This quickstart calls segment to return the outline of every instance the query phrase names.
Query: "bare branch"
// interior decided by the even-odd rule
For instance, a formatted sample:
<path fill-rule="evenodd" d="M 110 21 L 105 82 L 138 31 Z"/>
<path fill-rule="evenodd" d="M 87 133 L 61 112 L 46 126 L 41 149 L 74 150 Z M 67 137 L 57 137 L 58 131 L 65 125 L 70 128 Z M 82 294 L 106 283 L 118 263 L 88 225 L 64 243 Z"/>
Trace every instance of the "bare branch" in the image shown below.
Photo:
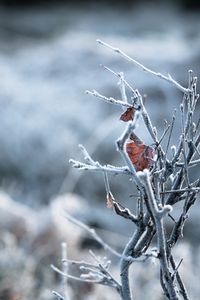
<path fill-rule="evenodd" d="M 178 264 L 174 269 L 174 271 L 172 275 L 172 279 L 173 278 L 175 277 L 177 273 L 179 268 L 183 261 L 183 258 L 181 258 L 180 262 Z"/>
<path fill-rule="evenodd" d="M 128 61 L 132 63 L 140 68 L 144 71 L 151 74 L 156 76 L 172 84 L 178 88 L 178 89 L 184 93 L 188 94 L 192 92 L 189 88 L 185 88 L 172 78 L 170 74 L 167 75 L 169 76 L 166 76 L 158 72 L 156 72 L 146 67 L 137 61 L 138 60 L 133 59 L 118 48 L 115 48 L 108 44 L 100 40 L 97 40 L 98 43 L 112 50 L 124 58 Z"/>
<path fill-rule="evenodd" d="M 169 123 L 166 127 L 165 129 L 164 127 L 164 131 L 162 135 L 163 136 L 161 136 L 158 144 L 160 145 L 163 140 L 165 137 L 167 133 L 170 128 L 170 124 Z"/>
<path fill-rule="evenodd" d="M 141 113 L 145 124 L 153 140 L 156 144 L 157 146 L 159 143 L 154 127 L 152 125 L 151 120 L 148 114 L 144 105 L 142 97 L 138 90 L 136 90 L 136 92 L 138 99 L 138 104 L 140 105 L 141 109 Z"/>
<path fill-rule="evenodd" d="M 92 279 L 78 277 L 71 275 L 67 273 L 65 273 L 55 266 L 53 265 L 51 265 L 51 268 L 56 272 L 61 275 L 70 279 L 72 279 L 78 281 L 92 283 L 100 283 L 101 281 L 101 279 L 100 278 Z"/>
<path fill-rule="evenodd" d="M 95 229 L 91 228 L 85 224 L 80 221 L 76 219 L 70 215 L 65 211 L 65 213 L 64 215 L 69 221 L 83 229 L 90 234 L 93 238 L 95 240 L 106 250 L 107 250 L 112 254 L 120 258 L 121 259 L 123 259 L 128 262 L 137 262 L 137 259 L 135 259 L 130 256 L 125 256 L 114 249 L 104 241 L 102 239 L 96 232 Z"/>
<path fill-rule="evenodd" d="M 162 194 L 177 193 L 193 192 L 198 192 L 200 189 L 200 188 L 196 187 L 192 187 L 194 188 L 190 188 L 175 190 L 166 190 L 163 192 L 159 192 Z"/>
<path fill-rule="evenodd" d="M 133 97 L 137 97 L 137 96 L 134 89 L 132 87 L 124 78 L 121 74 L 122 73 L 117 73 L 110 68 L 109 68 L 106 66 L 104 66 L 102 65 L 103 68 L 113 74 L 117 77 L 123 82 L 125 86 L 127 86 L 128 89 L 133 93 Z"/>
<path fill-rule="evenodd" d="M 189 300 L 189 297 L 185 286 L 178 271 L 178 268 L 176 272 L 176 277 L 180 288 L 180 292 L 182 295 L 184 300 Z M 176 270 L 176 266 L 172 255 L 170 257 L 170 262 L 172 266 L 173 270 Z"/>
<path fill-rule="evenodd" d="M 130 262 L 125 261 L 127 260 L 122 259 L 121 261 L 120 270 L 121 281 L 122 291 L 122 299 L 125 300 L 132 300 L 132 297 L 129 282 L 129 270 Z M 129 256 L 134 254 L 134 249 L 142 233 L 142 229 L 138 227 L 137 228 L 133 235 L 129 241 L 126 245 L 123 254 L 124 257 Z"/>
<path fill-rule="evenodd" d="M 137 224 L 139 221 L 137 217 L 133 214 L 131 213 L 129 209 L 122 206 L 122 205 L 115 201 L 113 201 L 113 205 L 116 213 L 117 214 L 125 218 L 125 219 L 129 219 L 130 220 L 134 223 Z"/>
<path fill-rule="evenodd" d="M 101 244 L 104 249 L 109 251 L 113 254 L 121 258 L 122 255 L 102 240 L 100 236 L 96 233 L 95 229 L 92 229 L 85 224 L 80 221 L 76 219 L 70 215 L 65 211 L 65 215 L 64 215 L 69 221 L 83 229 L 89 233 L 94 239 L 95 240 Z"/>
<path fill-rule="evenodd" d="M 187 130 L 188 132 L 187 128 L 184 128 L 184 112 L 183 108 L 184 109 L 183 105 L 180 105 L 181 111 L 181 117 L 182 125 L 183 145 L 183 149 L 184 165 L 185 175 L 187 186 L 190 187 L 189 177 L 188 170 L 188 164 L 186 154 L 186 141 L 185 143 L 186 136 Z M 189 120 L 188 122 L 188 128 L 189 126 Z"/>
<path fill-rule="evenodd" d="M 128 101 L 126 93 L 125 85 L 124 80 L 124 76 L 123 72 L 121 72 L 119 73 L 121 77 L 119 79 L 118 85 L 119 85 L 122 98 L 122 99 L 126 104 Z"/>
<path fill-rule="evenodd" d="M 134 107 L 132 105 L 128 103 L 121 100 L 114 99 L 113 97 L 109 97 L 109 98 L 105 96 L 101 95 L 101 94 L 94 90 L 92 91 L 88 91 L 87 89 L 86 94 L 87 94 L 91 95 L 100 99 L 111 104 L 113 104 L 128 108 L 130 107 Z"/>
<path fill-rule="evenodd" d="M 176 163 L 177 163 L 181 155 L 183 150 L 184 136 L 182 135 L 180 135 L 180 139 L 179 143 L 178 148 L 175 153 L 171 163 L 173 167 Z"/>
<path fill-rule="evenodd" d="M 98 165 L 93 165 L 82 163 L 82 162 L 71 159 L 68 162 L 72 164 L 74 168 L 76 168 L 80 170 L 86 170 L 100 172 L 106 172 L 104 171 L 111 173 L 115 175 L 121 174 L 132 175 L 132 174 L 128 168 L 129 167 L 117 167 L 110 165 L 100 165 L 98 162 Z"/>
<path fill-rule="evenodd" d="M 170 131 L 168 140 L 166 149 L 165 153 L 165 157 L 167 157 L 167 153 L 168 151 L 171 138 L 173 129 L 174 128 L 174 124 L 176 116 L 176 111 L 175 109 L 172 117 L 172 119 L 170 127 Z"/>
<path fill-rule="evenodd" d="M 67 281 L 67 277 L 62 277 L 62 287 L 64 298 L 66 300 L 70 300 L 69 294 L 68 291 Z M 67 260 L 67 245 L 64 241 L 62 244 L 61 242 L 61 253 L 62 261 L 65 260 Z M 62 270 L 64 273 L 68 273 L 68 264 L 66 263 L 64 264 L 62 264 Z"/>
<path fill-rule="evenodd" d="M 52 294 L 56 296 L 58 300 L 65 300 L 65 298 L 57 292 L 56 291 L 52 291 Z"/>
<path fill-rule="evenodd" d="M 139 172 L 138 176 L 139 176 L 142 181 L 143 181 L 147 195 L 150 207 L 154 219 L 157 235 L 157 242 L 162 273 L 164 277 L 166 287 L 170 297 L 170 299 L 178 300 L 178 296 L 173 282 L 173 278 L 172 278 L 169 270 L 169 266 L 167 258 L 167 253 L 165 235 L 164 231 L 163 218 L 166 214 L 170 212 L 171 208 L 171 206 L 166 205 L 161 208 L 158 207 L 155 199 L 150 181 L 149 172 L 148 170 L 144 170 L 143 172 Z"/>
<path fill-rule="evenodd" d="M 105 263 L 102 264 L 101 262 L 91 250 L 90 249 L 90 253 L 94 259 L 97 263 L 98 264 L 98 268 L 103 276 L 104 277 L 104 281 L 103 279 L 102 284 L 109 285 L 117 289 L 117 290 L 120 294 L 122 293 L 121 286 L 118 282 L 112 275 L 109 271 L 108 268 L 108 267 L 110 263 L 108 260 L 105 265 Z"/>

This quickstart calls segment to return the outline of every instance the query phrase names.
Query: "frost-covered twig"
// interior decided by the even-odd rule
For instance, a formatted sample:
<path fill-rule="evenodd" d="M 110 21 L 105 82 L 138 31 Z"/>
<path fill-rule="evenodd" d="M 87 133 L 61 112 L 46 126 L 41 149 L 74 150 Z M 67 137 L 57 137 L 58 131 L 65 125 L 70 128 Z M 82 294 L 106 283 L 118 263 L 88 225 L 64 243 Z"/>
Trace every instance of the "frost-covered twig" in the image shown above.
<path fill-rule="evenodd" d="M 194 188 L 190 187 L 192 188 L 188 188 L 176 190 L 166 190 L 163 192 L 160 193 L 163 194 L 167 194 L 174 193 L 178 193 L 193 192 L 198 192 L 200 189 L 199 187 L 192 187 Z"/>
<path fill-rule="evenodd" d="M 99 278 L 84 278 L 71 275 L 67 273 L 65 273 L 61 270 L 55 266 L 53 265 L 51 265 L 51 268 L 56 272 L 61 275 L 70 279 L 72 279 L 78 281 L 92 283 L 100 283 L 101 281 L 101 279 Z"/>
<path fill-rule="evenodd" d="M 158 207 L 155 199 L 150 180 L 149 173 L 146 169 L 145 171 L 140 173 L 139 176 L 142 181 L 144 184 L 148 199 L 151 211 L 154 219 L 157 235 L 157 242 L 160 261 L 162 273 L 163 275 L 163 280 L 168 292 L 170 299 L 177 300 L 179 299 L 177 292 L 174 285 L 173 279 L 170 273 L 168 260 L 167 259 L 167 251 L 165 235 L 164 230 L 163 217 L 167 214 L 172 210 L 172 206 L 166 205 L 161 208 Z"/>
<path fill-rule="evenodd" d="M 172 78 L 170 74 L 167 75 L 169 76 L 166 76 L 158 72 L 156 72 L 146 67 L 140 63 L 136 60 L 132 58 L 126 54 L 118 48 L 116 48 L 100 40 L 97 40 L 98 43 L 112 50 L 116 53 L 120 55 L 128 61 L 134 64 L 139 67 L 144 71 L 156 76 L 166 81 L 167 81 L 175 86 L 181 91 L 184 93 L 188 94 L 192 92 L 191 89 L 183 87 L 176 81 Z"/>
<path fill-rule="evenodd" d="M 157 137 L 156 130 L 152 125 L 151 119 L 150 118 L 148 114 L 144 105 L 142 97 L 138 90 L 136 90 L 136 92 L 138 99 L 138 103 L 141 108 L 141 113 L 145 124 L 153 140 L 156 144 L 157 145 L 159 145 L 159 142 Z"/>
<path fill-rule="evenodd" d="M 126 87 L 124 81 L 124 76 L 123 72 L 118 73 L 120 74 L 120 76 L 118 84 L 119 85 L 122 98 L 122 100 L 126 103 L 128 102 L 126 92 Z"/>
<path fill-rule="evenodd" d="M 137 97 L 135 91 L 132 87 L 124 78 L 121 73 L 120 71 L 120 73 L 116 73 L 115 71 L 110 68 L 106 66 L 104 66 L 102 65 L 103 68 L 113 74 L 121 80 L 128 89 L 132 92 L 133 96 L 133 97 Z"/>
<path fill-rule="evenodd" d="M 136 262 L 137 260 L 132 258 L 131 256 L 125 256 L 117 251 L 104 241 L 102 239 L 96 232 L 95 229 L 91 228 L 85 224 L 75 218 L 70 215 L 65 211 L 65 215 L 64 215 L 69 221 L 83 229 L 89 233 L 93 238 L 95 240 L 106 250 L 107 250 L 112 254 L 116 256 L 129 262 Z"/>
<path fill-rule="evenodd" d="M 122 289 L 122 299 L 125 300 L 131 300 L 133 299 L 130 287 L 129 280 L 129 270 L 130 262 L 125 261 L 127 260 L 122 259 L 121 261 L 120 268 L 121 283 Z M 126 245 L 123 254 L 123 256 L 126 256 L 133 255 L 134 249 L 139 239 L 142 232 L 141 228 L 138 227 L 136 231 L 133 234 L 133 235 L 129 241 Z"/>
<path fill-rule="evenodd" d="M 86 163 L 85 163 L 71 159 L 68 161 L 74 166 L 72 167 L 77 168 L 81 170 L 87 170 L 101 172 L 109 172 L 114 174 L 115 175 L 120 174 L 124 174 L 131 175 L 131 173 L 128 167 L 118 167 L 110 165 L 102 165 L 98 162 L 93 160 L 87 151 L 84 147 L 84 146 L 80 144 L 79 147 L 81 150 L 86 161 Z"/>
<path fill-rule="evenodd" d="M 57 298 L 57 300 L 65 300 L 65 298 L 57 292 L 56 291 L 52 291 L 52 294 L 56 296 Z"/>
<path fill-rule="evenodd" d="M 188 292 L 187 291 L 185 286 L 179 273 L 177 269 L 172 255 L 170 257 L 170 262 L 172 266 L 173 270 L 176 270 L 176 276 L 178 284 L 179 284 L 180 292 L 182 295 L 184 300 L 189 300 Z"/>
<path fill-rule="evenodd" d="M 181 113 L 181 118 L 182 128 L 183 144 L 183 151 L 182 149 L 183 155 L 184 163 L 185 179 L 188 187 L 190 187 L 189 177 L 188 170 L 188 164 L 186 154 L 187 156 L 186 151 L 186 135 L 188 131 L 189 125 L 190 123 L 188 118 L 188 128 L 184 128 L 184 123 L 185 125 L 184 118 L 184 108 L 182 104 L 180 105 Z"/>
<path fill-rule="evenodd" d="M 104 241 L 102 239 L 96 232 L 95 229 L 91 228 L 85 224 L 73 217 L 65 211 L 65 215 L 64 215 L 69 221 L 83 229 L 89 233 L 94 239 L 95 240 L 106 250 L 110 251 L 113 254 L 121 258 L 122 255 L 114 249 Z M 129 259 L 128 257 L 127 259 Z"/>
<path fill-rule="evenodd" d="M 132 174 L 128 168 L 129 167 L 117 167 L 110 165 L 103 165 L 99 164 L 97 165 L 93 165 L 87 164 L 79 161 L 73 160 L 75 159 L 70 159 L 69 162 L 70 163 L 72 164 L 74 168 L 76 168 L 80 170 L 86 170 L 98 172 L 105 172 L 111 173 L 115 175 L 122 174 L 128 175 L 132 175 Z"/>
<path fill-rule="evenodd" d="M 65 277 L 73 279 L 79 281 L 91 283 L 97 283 L 103 285 L 109 286 L 115 288 L 121 295 L 121 286 L 108 270 L 110 263 L 110 261 L 104 260 L 102 263 L 91 250 L 90 253 L 95 260 L 95 264 L 89 263 L 83 261 L 79 261 L 67 260 L 68 259 L 63 260 L 64 265 L 65 264 L 69 264 L 73 265 L 78 266 L 81 272 L 80 277 L 71 275 L 62 271 L 53 265 L 51 265 L 52 269 L 63 276 L 65 279 Z"/>
<path fill-rule="evenodd" d="M 120 294 L 122 293 L 121 289 L 121 285 L 119 283 L 112 275 L 109 270 L 109 267 L 111 262 L 106 260 L 106 264 L 105 262 L 102 263 L 98 257 L 90 250 L 90 253 L 96 262 L 100 271 L 100 272 L 103 276 L 104 280 L 103 279 L 102 284 L 109 285 L 112 287 L 116 288 L 116 289 Z"/>
<path fill-rule="evenodd" d="M 59 293 L 55 291 L 52 291 L 52 293 L 56 296 L 58 300 L 70 300 L 70 299 L 67 287 L 67 276 L 62 276 L 61 279 L 61 285 L 62 295 Z M 67 246 L 65 242 L 62 242 L 61 245 L 61 253 L 62 261 L 63 263 L 63 260 L 67 260 Z M 65 265 L 62 263 L 62 268 L 61 272 L 67 274 L 68 272 L 68 266 L 66 263 Z"/>
<path fill-rule="evenodd" d="M 67 277 L 62 277 L 62 286 L 64 298 L 66 300 L 70 300 L 68 289 L 68 285 L 67 287 L 68 282 L 67 281 Z M 64 242 L 62 242 L 61 247 L 61 252 L 62 262 L 64 261 L 62 260 L 67 260 L 67 244 Z M 62 263 L 62 270 L 64 273 L 68 273 L 68 265 Z"/>
<path fill-rule="evenodd" d="M 132 107 L 133 107 L 132 105 L 124 101 L 115 99 L 113 97 L 109 97 L 109 98 L 105 96 L 101 95 L 101 94 L 94 90 L 92 91 L 88 91 L 87 89 L 86 94 L 87 94 L 91 95 L 100 99 L 106 102 L 117 105 L 122 106 L 127 108 Z"/>
<path fill-rule="evenodd" d="M 165 152 L 165 160 L 167 157 L 167 155 L 171 139 L 173 130 L 174 129 L 174 125 L 176 117 L 176 108 L 173 113 L 172 119 L 170 127 L 169 138 L 168 136 L 167 144 Z M 165 162 L 166 164 L 166 161 Z"/>

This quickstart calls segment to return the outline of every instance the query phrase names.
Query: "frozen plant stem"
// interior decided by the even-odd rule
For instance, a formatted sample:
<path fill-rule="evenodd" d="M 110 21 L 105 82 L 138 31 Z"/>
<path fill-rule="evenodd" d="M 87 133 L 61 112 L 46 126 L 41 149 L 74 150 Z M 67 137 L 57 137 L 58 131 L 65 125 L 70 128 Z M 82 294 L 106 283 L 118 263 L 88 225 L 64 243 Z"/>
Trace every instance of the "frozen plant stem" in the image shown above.
<path fill-rule="evenodd" d="M 126 102 L 128 101 L 125 100 L 119 100 L 112 98 L 114 97 L 109 97 L 109 98 L 107 97 L 102 95 L 96 91 L 95 90 L 91 91 L 86 90 L 86 94 L 88 94 L 100 99 L 111 104 L 113 104 L 128 108 L 131 107 L 132 107 L 132 105 Z"/>
<path fill-rule="evenodd" d="M 62 265 L 62 269 L 63 273 L 68 273 L 68 266 L 67 264 L 63 264 L 63 260 L 67 260 L 67 245 L 64 241 L 61 245 L 61 249 Z M 68 290 L 67 283 L 68 285 L 67 278 L 67 277 L 62 276 L 62 284 L 64 299 L 66 300 L 70 300 Z"/>
<path fill-rule="evenodd" d="M 125 261 L 132 262 L 137 260 L 135 259 L 130 256 L 125 256 L 117 251 L 109 245 L 96 233 L 95 229 L 91 228 L 85 224 L 78 220 L 73 217 L 66 212 L 65 211 L 64 217 L 65 215 L 65 218 L 69 220 L 69 221 L 83 229 L 91 235 L 93 239 L 97 241 L 104 249 L 108 251 L 112 254 L 116 256 L 121 259 L 124 259 Z"/>
<path fill-rule="evenodd" d="M 165 237 L 163 221 L 163 217 L 172 210 L 171 206 L 167 205 L 159 209 L 157 205 L 151 185 L 150 181 L 149 170 L 145 170 L 139 174 L 139 176 L 144 185 L 146 193 L 147 193 L 147 201 L 149 201 L 149 205 L 152 213 L 156 229 L 157 235 L 157 242 L 162 273 L 164 282 L 167 288 L 167 290 L 171 300 L 178 300 L 179 298 L 176 290 L 175 289 L 174 283 L 169 270 L 169 266 L 167 258 L 166 241 Z"/>
<path fill-rule="evenodd" d="M 127 100 L 126 89 L 124 81 L 124 75 L 122 71 L 120 74 L 120 76 L 118 84 L 119 85 L 122 98 L 122 99 L 125 103 L 129 102 Z"/>
<path fill-rule="evenodd" d="M 122 291 L 122 299 L 125 300 L 133 300 L 133 296 L 131 293 L 129 281 L 129 271 L 130 263 L 123 259 L 121 259 L 120 270 L 121 281 Z M 133 255 L 133 250 L 137 243 L 139 239 L 141 234 L 141 231 L 138 227 L 135 233 L 134 231 L 134 233 L 132 237 L 125 247 L 123 254 L 123 256 L 127 257 L 125 256 Z"/>

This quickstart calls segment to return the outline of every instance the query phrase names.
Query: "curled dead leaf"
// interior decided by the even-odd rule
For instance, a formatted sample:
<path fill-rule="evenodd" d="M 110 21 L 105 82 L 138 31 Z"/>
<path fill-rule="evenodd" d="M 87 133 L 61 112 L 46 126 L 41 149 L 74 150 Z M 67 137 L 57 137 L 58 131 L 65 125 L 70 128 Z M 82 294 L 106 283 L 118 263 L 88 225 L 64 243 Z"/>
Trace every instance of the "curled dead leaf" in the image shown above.
<path fill-rule="evenodd" d="M 142 171 L 145 169 L 149 169 L 153 164 L 155 160 L 155 151 L 152 147 L 145 145 L 133 132 L 130 137 L 131 139 L 131 141 L 126 143 L 126 151 L 131 161 L 135 167 L 136 171 Z"/>
<path fill-rule="evenodd" d="M 127 110 L 120 116 L 120 120 L 125 121 L 123 122 L 127 122 L 133 120 L 134 113 L 135 111 L 133 107 L 131 107 L 127 108 Z"/>

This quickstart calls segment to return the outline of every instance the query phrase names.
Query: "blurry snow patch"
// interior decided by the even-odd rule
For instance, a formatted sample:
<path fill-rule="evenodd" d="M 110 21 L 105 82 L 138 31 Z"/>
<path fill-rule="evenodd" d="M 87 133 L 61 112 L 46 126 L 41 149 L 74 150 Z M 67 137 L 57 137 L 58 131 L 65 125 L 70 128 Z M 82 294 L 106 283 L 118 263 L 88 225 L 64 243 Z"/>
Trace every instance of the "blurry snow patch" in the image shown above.
<path fill-rule="evenodd" d="M 0 299 L 4 299 L 8 300 L 19 299 L 25 300 L 25 299 L 33 297 L 35 285 L 35 277 L 34 279 L 35 265 L 34 258 L 29 255 L 27 255 L 24 249 L 18 247 L 12 234 L 4 231 L 4 233 L 1 228 L 0 247 Z"/>
<path fill-rule="evenodd" d="M 23 243 L 27 242 L 34 229 L 35 223 L 35 219 L 36 215 L 34 211 L 26 206 L 22 204 L 18 203 L 14 201 L 6 194 L 2 192 L 0 192 L 0 230 L 5 231 L 3 230 L 8 231 L 13 234 L 18 241 L 18 242 Z"/>
<path fill-rule="evenodd" d="M 68 248 L 68 258 L 79 260 L 83 260 L 91 262 L 91 257 L 88 253 L 88 249 L 80 249 L 80 243 L 87 235 L 84 231 L 64 218 L 64 214 L 65 210 L 73 216 L 89 225 L 99 224 L 97 231 L 104 240 L 120 251 L 124 246 L 128 239 L 125 235 L 120 233 L 122 229 L 122 219 L 119 223 L 119 216 L 115 216 L 109 209 L 105 211 L 99 207 L 95 209 L 92 204 L 89 205 L 86 200 L 76 195 L 68 194 L 56 198 L 52 200 L 51 205 L 42 208 L 36 212 L 19 203 L 16 204 L 12 199 L 5 194 L 0 193 L 0 230 L 1 234 L 0 241 L 0 299 L 12 300 L 19 298 L 23 300 L 28 299 L 32 300 L 37 299 L 45 300 L 54 299 L 49 292 L 53 289 L 59 291 L 61 284 L 61 278 L 54 273 L 50 268 L 50 264 L 53 263 L 60 268 L 61 264 L 61 241 L 66 241 Z M 131 269 L 131 284 L 133 284 L 135 298 L 149 300 L 160 300 L 162 296 L 159 280 L 159 267 L 157 261 L 149 259 L 145 262 L 134 263 Z M 174 250 L 174 256 L 177 265 L 182 257 L 183 259 L 179 271 L 189 291 L 191 298 L 197 299 L 200 292 L 198 281 L 200 268 L 199 245 L 192 246 L 185 242 L 179 241 L 177 246 Z M 96 299 L 118 299 L 117 293 L 109 288 L 79 283 L 69 280 L 70 289 L 72 290 L 72 300 L 83 299 L 81 300 Z M 116 278 L 120 277 L 118 266 L 118 261 L 113 257 L 110 271 Z M 111 255 L 100 248 L 95 248 L 95 254 L 103 257 Z M 20 226 L 24 228 L 20 236 L 17 229 Z M 118 231 L 115 235 L 112 230 L 113 226 Z M 99 227 L 101 226 L 108 226 L 106 230 Z M 27 218 L 24 222 L 24 216 Z M 71 269 L 70 273 L 74 274 Z"/>

